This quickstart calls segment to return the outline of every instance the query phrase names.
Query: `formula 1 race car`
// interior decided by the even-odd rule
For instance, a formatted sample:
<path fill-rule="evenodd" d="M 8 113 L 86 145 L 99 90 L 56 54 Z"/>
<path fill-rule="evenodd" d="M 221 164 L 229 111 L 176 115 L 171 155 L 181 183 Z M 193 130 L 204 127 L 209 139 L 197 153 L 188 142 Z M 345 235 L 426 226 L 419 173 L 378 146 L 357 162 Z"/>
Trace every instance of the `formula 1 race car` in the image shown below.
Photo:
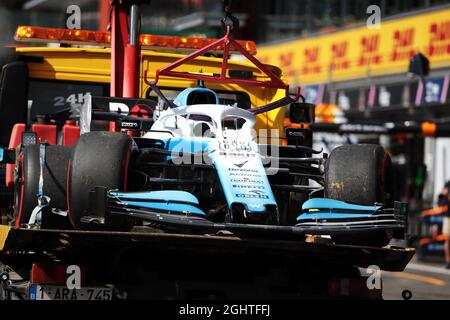
<path fill-rule="evenodd" d="M 144 114 L 135 115 L 126 105 L 127 100 L 101 97 L 88 97 L 80 115 L 81 136 L 74 147 L 27 143 L 23 135 L 22 148 L 16 160 L 17 180 L 15 187 L 15 222 L 17 226 L 45 228 L 130 231 L 135 225 L 176 233 L 213 234 L 232 234 L 245 237 L 306 240 L 307 235 L 329 237 L 336 243 L 359 245 L 386 246 L 393 237 L 403 237 L 406 223 L 406 205 L 394 201 L 391 188 L 390 157 L 382 147 L 374 145 L 345 145 L 334 150 L 329 157 L 313 157 L 323 152 L 306 145 L 284 145 L 278 137 L 264 137 L 255 130 L 256 115 L 296 102 L 301 96 L 298 91 L 295 98 L 289 96 L 269 105 L 245 110 L 236 105 L 221 104 L 216 92 L 203 86 L 203 80 L 226 82 L 224 77 L 177 73 L 169 70 L 157 73 L 155 82 L 149 83 L 158 97 L 158 105 L 140 99 L 148 108 Z M 157 86 L 158 75 L 186 77 L 201 80 L 198 87 L 188 88 L 180 92 L 174 101 L 167 99 Z M 97 131 L 95 121 L 113 121 L 122 132 Z M 271 71 L 266 71 L 273 83 L 284 85 Z M 250 79 L 239 83 L 254 85 Z M 179 67 L 181 61 L 171 67 Z"/>
<path fill-rule="evenodd" d="M 401 235 L 405 227 L 405 207 L 399 203 L 389 206 L 389 157 L 382 147 L 373 145 L 347 145 L 335 149 L 328 159 L 311 156 L 321 152 L 305 146 L 289 146 L 258 144 L 255 129 L 255 114 L 237 106 L 221 105 L 215 92 L 206 88 L 187 88 L 179 94 L 173 105 L 160 113 L 156 121 L 148 118 L 133 118 L 120 113 L 100 111 L 110 99 L 93 97 L 82 119 L 94 118 L 99 116 L 120 119 L 121 128 L 138 128 L 146 133 L 141 137 L 131 137 L 124 133 L 97 131 L 90 131 L 90 123 L 81 123 L 86 133 L 81 135 L 73 151 L 68 147 L 37 144 L 24 147 L 21 163 L 23 182 L 16 192 L 17 219 L 20 225 L 32 226 L 38 224 L 44 228 L 72 227 L 76 229 L 129 230 L 137 224 L 170 232 L 205 233 L 229 232 L 243 236 L 304 239 L 308 235 L 328 235 L 337 243 L 385 246 L 395 234 Z M 314 180 L 317 186 L 309 186 L 308 180 Z M 32 190 L 38 190 L 38 206 L 36 196 Z M 196 100 L 210 102 L 197 104 Z"/>

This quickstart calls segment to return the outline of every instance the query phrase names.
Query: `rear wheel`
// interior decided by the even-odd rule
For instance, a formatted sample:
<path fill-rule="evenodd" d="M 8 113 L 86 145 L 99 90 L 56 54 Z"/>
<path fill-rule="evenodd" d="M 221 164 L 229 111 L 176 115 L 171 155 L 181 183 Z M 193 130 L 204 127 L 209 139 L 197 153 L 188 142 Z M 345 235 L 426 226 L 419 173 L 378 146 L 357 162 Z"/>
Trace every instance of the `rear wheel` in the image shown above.
<path fill-rule="evenodd" d="M 325 194 L 327 198 L 343 201 L 356 204 L 370 206 L 376 204 L 389 204 L 393 202 L 392 178 L 391 167 L 391 160 L 389 155 L 382 146 L 361 144 L 359 145 L 345 145 L 337 148 L 332 151 L 326 165 L 325 176 Z M 380 247 L 387 245 L 392 238 L 392 231 L 374 231 L 357 237 L 353 236 L 334 236 L 333 239 L 336 243 L 358 245 L 364 245 Z"/>
<path fill-rule="evenodd" d="M 48 207 L 43 210 L 41 228 L 52 229 L 66 229 L 71 227 L 67 217 L 54 213 L 58 211 L 62 212 L 67 211 L 66 192 L 66 180 L 68 164 L 71 154 L 71 148 L 63 146 L 53 145 L 45 147 L 45 164 L 43 174 L 43 193 L 50 198 L 50 203 Z M 15 220 L 15 225 L 20 226 L 28 223 L 33 210 L 38 204 L 37 194 L 39 190 L 40 168 L 40 145 L 31 145 L 24 148 L 18 162 L 18 175 L 15 180 L 14 204 Z"/>
<path fill-rule="evenodd" d="M 101 186 L 110 189 L 116 189 L 122 191 L 126 191 L 129 159 L 131 154 L 132 140 L 126 135 L 121 133 L 101 132 L 91 132 L 81 136 L 76 146 L 74 152 L 70 165 L 68 177 L 69 184 L 68 191 L 69 213 L 70 221 L 75 229 L 95 229 L 122 230 L 126 231 L 130 230 L 131 226 L 129 219 L 121 217 L 108 217 L 104 225 L 94 225 L 85 223 L 81 221 L 82 217 L 90 215 L 89 210 L 89 193 L 97 186 Z"/>

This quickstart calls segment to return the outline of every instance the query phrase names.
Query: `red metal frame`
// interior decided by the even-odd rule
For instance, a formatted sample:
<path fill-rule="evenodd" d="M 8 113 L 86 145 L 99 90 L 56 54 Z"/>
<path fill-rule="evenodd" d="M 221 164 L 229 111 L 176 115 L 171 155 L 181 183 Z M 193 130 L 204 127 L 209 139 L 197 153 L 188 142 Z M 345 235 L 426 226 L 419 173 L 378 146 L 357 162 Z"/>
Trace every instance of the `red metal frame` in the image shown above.
<path fill-rule="evenodd" d="M 109 23 L 110 23 L 110 11 L 111 7 L 110 0 L 98 0 L 99 14 L 99 25 L 98 30 L 101 31 L 107 31 Z"/>
<path fill-rule="evenodd" d="M 125 49 L 126 43 L 128 42 L 129 34 L 127 24 L 127 10 L 125 4 L 120 1 L 113 1 L 112 5 L 111 24 L 111 80 L 110 95 L 113 97 L 122 97 L 123 93 L 124 73 Z"/>
<path fill-rule="evenodd" d="M 124 0 L 114 0 L 110 2 L 112 6 L 111 23 L 111 79 L 110 96 L 115 97 L 139 97 L 139 77 L 140 45 L 133 45 L 129 44 L 130 34 L 128 27 L 128 13 L 131 2 Z M 114 122 L 110 122 L 109 127 L 110 131 L 120 131 L 116 127 Z"/>
<path fill-rule="evenodd" d="M 123 93 L 123 98 L 135 98 L 139 96 L 139 74 L 140 50 L 140 46 L 127 44 L 125 48 L 124 72 Z"/>
<path fill-rule="evenodd" d="M 259 61 L 235 40 L 231 38 L 230 31 L 231 29 L 228 25 L 226 34 L 224 37 L 199 50 L 198 50 L 187 56 L 174 62 L 166 67 L 157 70 L 155 76 L 155 80 L 152 84 L 147 77 L 147 71 L 145 72 L 144 77 L 145 82 L 149 85 L 151 84 L 155 85 L 158 83 L 160 76 L 166 76 L 197 80 L 211 81 L 213 82 L 238 84 L 242 85 L 263 87 L 283 89 L 286 90 L 286 97 L 289 93 L 289 86 L 281 80 L 278 76 L 273 73 L 263 64 Z M 172 71 L 176 68 L 214 49 L 220 45 L 224 45 L 224 51 L 220 76 L 203 75 L 199 74 L 193 74 L 186 72 L 182 72 Z M 256 66 L 261 71 L 269 77 L 271 81 L 263 81 L 226 77 L 226 72 L 228 65 L 230 46 L 234 47 L 234 50 L 238 51 Z"/>

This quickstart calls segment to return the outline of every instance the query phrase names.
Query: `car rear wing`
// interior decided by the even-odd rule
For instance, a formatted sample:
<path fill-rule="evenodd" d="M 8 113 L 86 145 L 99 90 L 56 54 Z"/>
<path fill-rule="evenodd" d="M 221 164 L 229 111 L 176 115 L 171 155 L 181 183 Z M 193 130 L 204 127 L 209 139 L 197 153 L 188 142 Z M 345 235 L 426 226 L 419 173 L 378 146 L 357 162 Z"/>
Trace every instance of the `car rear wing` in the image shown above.
<path fill-rule="evenodd" d="M 105 121 L 114 122 L 117 129 L 136 131 L 149 131 L 154 122 L 154 113 L 156 110 L 157 103 L 152 100 L 137 98 L 127 98 L 103 97 L 87 95 L 80 114 L 80 124 L 81 134 L 89 132 L 93 130 L 93 121 Z"/>

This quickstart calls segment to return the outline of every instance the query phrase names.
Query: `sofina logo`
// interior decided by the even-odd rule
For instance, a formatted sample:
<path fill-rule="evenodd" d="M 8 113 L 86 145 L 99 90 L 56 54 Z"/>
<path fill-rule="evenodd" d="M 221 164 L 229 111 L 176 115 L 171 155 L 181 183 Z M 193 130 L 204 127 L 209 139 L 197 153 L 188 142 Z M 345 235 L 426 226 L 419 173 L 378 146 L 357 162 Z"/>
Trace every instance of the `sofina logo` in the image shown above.
<path fill-rule="evenodd" d="M 367 28 L 371 30 L 375 29 L 377 30 L 381 29 L 381 8 L 376 5 L 372 5 L 367 8 L 367 9 L 366 13 L 370 15 L 366 22 Z"/>

